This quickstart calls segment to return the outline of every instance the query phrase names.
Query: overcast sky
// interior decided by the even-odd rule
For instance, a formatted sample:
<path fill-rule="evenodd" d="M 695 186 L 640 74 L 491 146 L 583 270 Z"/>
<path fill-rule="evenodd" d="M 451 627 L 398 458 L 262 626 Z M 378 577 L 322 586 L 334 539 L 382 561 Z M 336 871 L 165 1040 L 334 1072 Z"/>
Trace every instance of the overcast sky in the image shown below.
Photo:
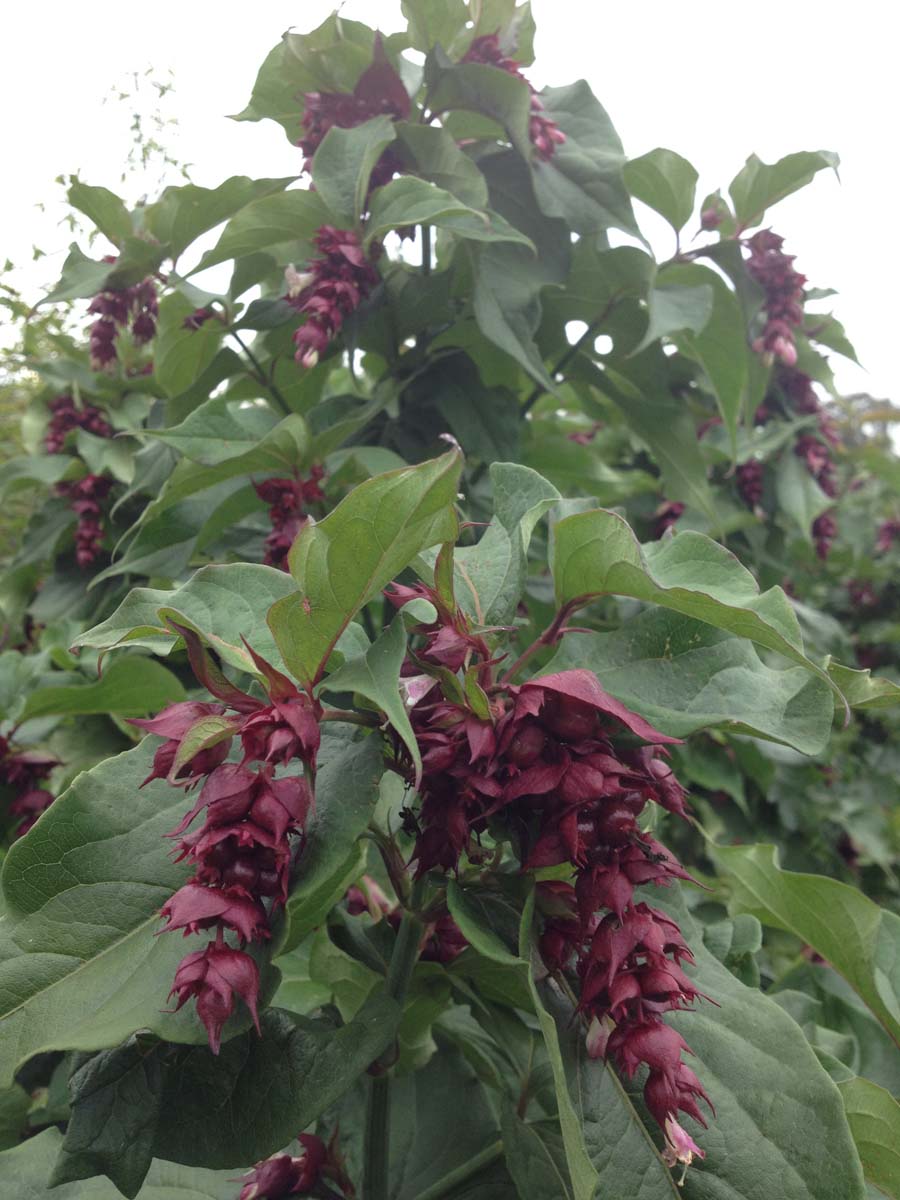
<path fill-rule="evenodd" d="M 896 247 L 898 93 L 895 31 L 888 6 L 868 0 L 846 3 L 757 0 L 753 6 L 650 0 L 605 5 L 589 0 L 532 0 L 539 33 L 533 83 L 559 85 L 584 76 L 613 119 L 630 157 L 664 145 L 691 159 L 700 174 L 700 195 L 728 183 L 751 151 L 770 161 L 795 150 L 832 149 L 842 156 L 841 181 L 823 172 L 809 188 L 779 205 L 770 219 L 812 285 L 838 289 L 833 310 L 844 323 L 866 370 L 832 359 L 840 389 L 900 400 L 900 360 L 894 296 L 900 262 Z M 304 31 L 318 24 L 334 5 L 328 0 L 192 3 L 33 2 L 5 7 L 0 99 L 5 180 L 0 190 L 0 264 L 8 257 L 21 269 L 12 278 L 33 297 L 56 276 L 68 241 L 55 176 L 77 172 L 87 182 L 117 188 L 129 142 L 130 106 L 105 102 L 113 85 L 151 65 L 159 79 L 172 69 L 176 91 L 164 108 L 180 122 L 164 138 L 179 160 L 190 162 L 193 181 L 211 187 L 230 175 L 277 176 L 298 172 L 301 158 L 274 123 L 233 123 L 224 117 L 245 107 L 259 63 L 288 26 Z M 400 0 L 348 0 L 342 12 L 389 31 L 400 26 Z M 30 265 L 33 243 L 51 256 Z M 664 236 L 655 245 L 659 254 L 672 252 Z"/>

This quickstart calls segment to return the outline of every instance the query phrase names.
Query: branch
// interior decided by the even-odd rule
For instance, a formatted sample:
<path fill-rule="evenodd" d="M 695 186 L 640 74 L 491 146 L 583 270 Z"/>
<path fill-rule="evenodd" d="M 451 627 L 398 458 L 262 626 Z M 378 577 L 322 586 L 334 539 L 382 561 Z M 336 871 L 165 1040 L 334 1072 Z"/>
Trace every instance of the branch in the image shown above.
<path fill-rule="evenodd" d="M 289 415 L 292 411 L 279 390 L 272 381 L 268 379 L 260 363 L 236 330 L 231 328 L 227 331 L 235 340 L 253 367 L 252 373 L 257 380 L 269 393 L 283 415 Z"/>

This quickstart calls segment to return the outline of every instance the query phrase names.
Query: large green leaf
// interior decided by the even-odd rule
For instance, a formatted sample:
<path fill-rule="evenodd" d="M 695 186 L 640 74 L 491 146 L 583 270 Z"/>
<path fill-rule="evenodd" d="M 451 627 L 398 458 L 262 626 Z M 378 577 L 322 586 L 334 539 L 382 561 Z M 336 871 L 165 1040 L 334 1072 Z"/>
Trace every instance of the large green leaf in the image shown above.
<path fill-rule="evenodd" d="M 725 425 L 734 447 L 750 366 L 750 354 L 743 315 L 737 298 L 722 278 L 709 268 L 695 264 L 682 264 L 666 268 L 660 275 L 660 282 L 688 287 L 709 287 L 712 291 L 713 302 L 710 317 L 700 330 L 685 329 L 674 339 L 683 353 L 697 361 L 706 373 Z"/>
<path fill-rule="evenodd" d="M 870 670 L 856 670 L 836 662 L 829 656 L 825 662 L 826 669 L 852 708 L 875 709 L 892 707 L 900 702 L 900 687 L 889 679 L 873 676 Z"/>
<path fill-rule="evenodd" d="M 67 192 L 67 198 L 71 204 L 89 218 L 106 237 L 116 245 L 133 233 L 133 221 L 122 200 L 107 188 L 85 184 L 74 176 Z"/>
<path fill-rule="evenodd" d="M 121 1200 L 121 1192 L 109 1181 L 95 1178 L 60 1184 L 49 1189 L 50 1166 L 62 1143 L 62 1135 L 54 1128 L 50 1128 L 0 1156 L 0 1176 L 9 1195 L 17 1200 Z M 151 1166 L 140 1194 L 140 1200 L 234 1200 L 237 1186 L 233 1171 L 212 1171 L 188 1168 L 156 1159 Z"/>
<path fill-rule="evenodd" d="M 461 456 L 454 450 L 432 461 L 377 476 L 356 487 L 321 523 L 306 526 L 295 541 L 288 556 L 292 574 L 299 584 L 297 592 L 273 604 L 268 621 L 286 663 L 298 680 L 317 680 L 332 649 L 354 614 L 428 546 L 455 539 L 457 522 L 453 508 L 461 467 Z"/>
<path fill-rule="evenodd" d="M 204 321 L 197 329 L 185 327 L 184 321 L 193 313 L 195 306 L 181 294 L 173 291 L 166 295 L 160 303 L 159 325 L 154 350 L 154 376 L 168 396 L 174 397 L 188 389 L 210 365 L 217 354 L 224 331 L 222 323 L 215 318 Z"/>
<path fill-rule="evenodd" d="M 667 734 L 683 738 L 702 728 L 720 727 L 783 742 L 806 754 L 820 754 L 830 738 L 833 716 L 833 694 L 825 681 L 800 667 L 774 669 L 762 662 L 751 643 L 686 616 L 657 608 L 637 615 L 613 633 L 568 634 L 546 670 L 550 672 L 585 666 L 596 673 L 606 690 Z"/>
<path fill-rule="evenodd" d="M 407 176 L 403 176 L 378 189 L 373 197 L 371 211 L 366 227 L 366 241 L 382 237 L 389 231 L 415 224 L 432 225 L 450 230 L 463 238 L 476 241 L 517 243 L 533 249 L 530 240 L 496 213 L 477 210 L 462 202 L 449 192 L 423 180 Z"/>
<path fill-rule="evenodd" d="M 37 485 L 50 487 L 63 479 L 67 472 L 76 472 L 77 466 L 68 455 L 25 455 L 11 458 L 4 462 L 0 468 L 0 500 L 22 489 Z"/>
<path fill-rule="evenodd" d="M 106 651 L 130 644 L 147 648 L 166 656 L 179 641 L 161 617 L 160 611 L 175 615 L 177 621 L 201 634 L 225 661 L 245 670 L 251 664 L 240 639 L 245 637 L 254 650 L 270 661 L 279 662 L 278 651 L 265 620 L 265 614 L 274 602 L 296 591 L 296 585 L 287 574 L 274 568 L 252 564 L 239 563 L 203 567 L 181 586 L 171 590 L 140 588 L 133 589 L 111 616 L 76 639 L 75 645 Z"/>
<path fill-rule="evenodd" d="M 805 656 L 798 620 L 783 590 L 776 586 L 760 594 L 755 578 L 728 550 L 701 534 L 687 531 L 641 547 L 627 523 L 613 512 L 600 509 L 567 517 L 555 526 L 553 575 L 559 603 L 609 593 L 628 596 L 674 610 L 765 646 L 827 678 L 826 674 Z"/>
<path fill-rule="evenodd" d="M 808 543 L 812 543 L 812 526 L 815 519 L 833 505 L 834 501 L 824 493 L 803 462 L 794 453 L 786 452 L 781 457 L 775 472 L 775 493 L 779 508 L 796 527 L 797 531 Z"/>
<path fill-rule="evenodd" d="M 900 916 L 881 908 L 851 886 L 823 876 L 784 871 L 778 866 L 776 847 L 764 845 L 750 846 L 709 846 L 709 851 L 732 885 L 731 904 L 737 911 L 751 912 L 764 924 L 791 932 L 818 952 L 845 978 L 900 1046 Z"/>
<path fill-rule="evenodd" d="M 520 1200 L 570 1200 L 572 1193 L 559 1131 L 553 1122 L 525 1123 L 509 1105 L 502 1112 L 502 1131 L 506 1165 L 515 1183 Z"/>
<path fill-rule="evenodd" d="M 393 121 L 385 114 L 348 129 L 333 124 L 317 148 L 313 161 L 312 174 L 316 190 L 324 203 L 335 215 L 341 225 L 355 226 L 365 210 L 371 173 L 382 153 L 395 137 Z"/>
<path fill-rule="evenodd" d="M 124 717 L 145 716 L 185 697 L 184 688 L 172 672 L 150 658 L 138 654 L 116 659 L 96 681 L 69 686 L 48 686 L 37 688 L 28 695 L 20 720 L 49 715 L 112 713 Z"/>
<path fill-rule="evenodd" d="M 851 1130 L 859 1153 L 866 1179 L 892 1200 L 900 1199 L 900 1105 L 889 1092 L 866 1079 L 857 1077 L 838 1084 Z"/>
<path fill-rule="evenodd" d="M 511 624 L 525 585 L 528 550 L 536 524 L 560 499 L 559 491 L 538 473 L 518 463 L 494 462 L 490 468 L 494 505 L 494 516 L 476 546 L 456 548 L 454 556 L 454 589 L 456 601 L 467 615 L 480 625 Z M 432 553 L 422 557 L 433 567 Z"/>
<path fill-rule="evenodd" d="M 454 138 L 445 130 L 439 127 L 413 123 L 401 123 L 396 126 L 398 138 L 414 159 L 417 172 L 467 205 L 482 209 L 488 203 L 488 193 L 485 179 L 475 163 L 462 151 Z"/>
<path fill-rule="evenodd" d="M 465 29 L 468 13 L 465 0 L 445 0 L 440 4 L 435 4 L 430 0 L 402 0 L 401 10 L 408 23 L 409 38 L 414 48 L 426 53 L 439 43 L 446 51 L 450 49 L 455 38 Z"/>
<path fill-rule="evenodd" d="M 93 1050 L 116 1045 L 141 1028 L 174 1042 L 206 1043 L 206 1032 L 190 1005 L 176 1013 L 162 1011 L 177 965 L 186 954 L 205 944 L 205 937 L 155 936 L 160 927 L 159 908 L 191 873 L 187 864 L 174 865 L 163 835 L 177 823 L 186 807 L 184 794 L 161 781 L 139 786 L 150 771 L 157 740 L 148 738 L 137 748 L 107 760 L 81 775 L 40 819 L 37 826 L 11 848 L 2 867 L 6 936 L 18 952 L 0 963 L 0 1081 L 9 1081 L 21 1062 L 41 1051 L 66 1048 Z M 226 1038 L 247 1027 L 250 1015 L 244 1009 L 226 1026 Z"/>
<path fill-rule="evenodd" d="M 167 187 L 156 201 L 143 211 L 146 225 L 156 239 L 166 245 L 174 260 L 199 236 L 229 218 L 252 202 L 273 193 L 280 193 L 294 181 L 295 177 L 253 179 L 243 176 L 233 176 L 215 188 L 210 189 L 191 184 Z"/>
<path fill-rule="evenodd" d="M 543 89 L 540 95 L 548 116 L 555 121 L 566 136 L 566 141 L 557 147 L 550 160 L 534 159 L 532 165 L 536 195 L 542 211 L 549 216 L 562 219 L 579 234 L 589 236 L 614 227 L 639 236 L 623 176 L 625 157 L 620 140 L 606 112 L 583 79 L 568 86 Z"/>
<path fill-rule="evenodd" d="M 136 1197 L 151 1166 L 154 1135 L 162 1097 L 163 1070 L 160 1055 L 161 1043 L 131 1039 L 124 1045 L 94 1056 L 72 1074 L 68 1084 L 72 1106 L 64 1143 L 53 1170 L 52 1181 L 54 1186 L 105 1174 L 129 1200 Z"/>
<path fill-rule="evenodd" d="M 712 286 L 704 282 L 693 286 L 663 283 L 652 289 L 648 297 L 648 326 L 639 350 L 666 336 L 687 330 L 697 334 L 701 333 L 709 321 L 712 314 L 714 299 Z"/>
<path fill-rule="evenodd" d="M 383 749 L 380 736 L 376 733 L 356 743 L 334 732 L 323 737 L 318 758 L 315 810 L 308 822 L 304 847 L 285 911 L 284 924 L 275 936 L 275 953 L 285 953 L 298 945 L 309 932 L 325 920 L 329 911 L 365 869 L 365 855 L 357 840 L 372 819 L 378 796 L 378 784 L 384 772 Z"/>
<path fill-rule="evenodd" d="M 438 72 L 429 92 L 429 106 L 434 113 L 457 109 L 472 110 L 492 119 L 506 130 L 512 143 L 524 157 L 530 156 L 531 150 L 528 132 L 530 101 L 528 86 L 524 81 L 495 67 L 474 63 L 460 63 Z"/>
<path fill-rule="evenodd" d="M 837 171 L 840 159 L 832 151 L 794 153 L 783 157 L 774 164 L 766 164 L 754 154 L 749 157 L 744 166 L 730 184 L 729 189 L 740 231 L 760 223 L 769 207 L 809 183 L 817 172 L 829 167 Z"/>
<path fill-rule="evenodd" d="M 689 220 L 693 211 L 698 173 L 691 163 L 676 152 L 662 148 L 657 148 L 626 163 L 624 169 L 624 178 L 631 195 L 649 206 L 665 218 L 677 234 Z"/>
<path fill-rule="evenodd" d="M 155 1153 L 186 1165 L 239 1168 L 278 1151 L 340 1099 L 394 1039 L 401 1014 L 398 1004 L 382 992 L 370 998 L 352 1021 L 340 1028 L 325 1020 L 312 1021 L 274 1008 L 261 1015 L 262 1038 L 251 1032 L 226 1044 L 217 1058 L 205 1047 L 182 1053 L 178 1062 L 166 1073 Z"/>
<path fill-rule="evenodd" d="M 320 196 L 314 191 L 303 189 L 292 189 L 285 192 L 263 197 L 247 205 L 228 221 L 215 247 L 205 254 L 194 271 L 199 271 L 216 264 L 260 251 L 274 251 L 276 247 L 309 241 L 317 228 L 328 222 L 328 211 Z"/>
<path fill-rule="evenodd" d="M 211 398 L 193 411 L 177 426 L 157 431 L 151 431 L 153 436 L 176 449 L 187 458 L 206 466 L 214 466 L 240 456 L 251 455 L 248 461 L 255 461 L 252 455 L 279 425 L 278 416 L 268 404 L 259 401 L 249 404 L 245 401 L 223 394 Z M 302 429 L 304 424 L 299 414 L 289 414 L 290 428 Z"/>

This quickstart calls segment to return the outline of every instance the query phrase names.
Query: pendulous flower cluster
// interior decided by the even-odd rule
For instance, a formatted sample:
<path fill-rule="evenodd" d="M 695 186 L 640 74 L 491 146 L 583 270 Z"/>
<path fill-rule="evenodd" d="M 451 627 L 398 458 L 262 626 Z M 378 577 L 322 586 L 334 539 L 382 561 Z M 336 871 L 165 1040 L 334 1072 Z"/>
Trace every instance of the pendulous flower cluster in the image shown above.
<path fill-rule="evenodd" d="M 104 533 L 101 503 L 108 495 L 113 483 L 111 477 L 92 473 L 75 482 L 62 482 L 56 485 L 56 493 L 68 500 L 70 507 L 77 517 L 75 540 L 76 560 L 79 567 L 86 568 L 93 564 L 101 552 Z"/>
<path fill-rule="evenodd" d="M 410 115 L 411 101 L 402 80 L 387 58 L 380 35 L 376 35 L 373 51 L 373 62 L 363 73 L 351 93 L 314 92 L 304 94 L 303 135 L 297 143 L 305 154 L 304 171 L 310 172 L 315 152 L 331 128 L 353 128 L 380 115 L 386 115 L 395 120 L 404 120 Z M 368 192 L 389 182 L 401 168 L 401 162 L 394 151 L 389 148 L 382 153 L 371 174 Z"/>
<path fill-rule="evenodd" d="M 313 465 L 306 480 L 298 477 L 272 478 L 254 485 L 257 495 L 269 505 L 269 517 L 273 528 L 265 540 L 264 564 L 288 571 L 287 557 L 291 546 L 304 523 L 306 510 L 309 505 L 324 500 L 324 494 L 320 485 L 324 477 L 324 468 L 320 465 Z"/>
<path fill-rule="evenodd" d="M 13 746 L 8 738 L 0 734 L 0 785 L 13 789 L 14 797 L 8 807 L 8 815 L 20 818 L 14 832 L 14 838 L 19 838 L 31 829 L 41 815 L 54 801 L 54 795 L 41 785 L 58 762 L 56 758 L 36 750 L 20 749 Z"/>
<path fill-rule="evenodd" d="M 219 1051 L 222 1028 L 234 1010 L 235 996 L 240 996 L 258 1025 L 259 970 L 244 945 L 269 939 L 271 913 L 286 902 L 295 839 L 302 834 L 311 803 L 316 757 L 320 741 L 318 705 L 248 647 L 253 663 L 265 682 L 267 701 L 256 699 L 233 685 L 210 663 L 196 635 L 180 628 L 197 679 L 221 702 L 180 702 L 151 719 L 131 723 L 165 739 L 155 753 L 152 771 L 144 783 L 161 778 L 186 791 L 201 786 L 195 804 L 168 837 L 176 838 L 176 861 L 188 861 L 196 872 L 162 907 L 166 932 L 182 929 L 185 935 L 215 928 L 215 939 L 180 962 L 170 995 L 177 996 L 176 1011 L 193 997 L 214 1053 Z M 239 762 L 226 762 L 234 738 L 243 752 Z M 286 776 L 280 770 L 298 760 L 303 772 Z M 225 930 L 236 934 L 240 950 L 225 943 Z M 203 825 L 188 833 L 189 827 L 202 812 Z"/>
<path fill-rule="evenodd" d="M 310 261 L 305 272 L 299 273 L 290 267 L 286 273 L 288 288 L 287 299 L 307 319 L 292 336 L 296 347 L 295 360 L 303 367 L 313 367 L 342 327 L 345 319 L 355 311 L 380 280 L 372 256 L 366 254 L 356 233 L 326 225 L 317 230 L 313 240 L 321 253 Z M 376 257 L 381 248 L 372 248 Z"/>
<path fill-rule="evenodd" d="M 72 395 L 67 393 L 57 397 L 49 403 L 50 419 L 43 439 L 47 454 L 57 454 L 63 452 L 66 436 L 73 430 L 80 428 L 98 437 L 105 438 L 112 437 L 113 431 L 101 409 L 89 403 L 76 404 Z"/>
<path fill-rule="evenodd" d="M 438 620 L 422 629 L 426 645 L 411 656 L 404 675 L 410 718 L 423 759 L 413 858 L 419 875 L 432 870 L 457 871 L 461 856 L 480 857 L 479 840 L 486 834 L 511 840 L 524 870 L 569 865 L 571 878 L 538 885 L 538 901 L 545 918 L 540 951 L 549 970 L 573 973 L 579 983 L 578 1009 L 589 1023 L 590 1052 L 609 1057 L 630 1078 L 642 1063 L 650 1069 L 644 1091 L 647 1106 L 664 1130 L 671 1162 L 704 1155 L 677 1122 L 680 1111 L 706 1125 L 698 1101 L 710 1103 L 700 1081 L 682 1059 L 685 1041 L 662 1020 L 663 1013 L 687 1007 L 700 995 L 681 966 L 694 961 L 674 919 L 634 896 L 636 887 L 690 878 L 674 857 L 637 823 L 648 801 L 680 816 L 686 815 L 685 795 L 667 760 L 666 744 L 679 740 L 664 735 L 603 691 L 592 672 L 576 669 L 538 677 L 518 686 L 510 681 L 511 672 L 496 683 L 488 649 L 460 611 L 451 611 L 434 589 L 419 585 L 387 593 L 396 604 L 423 597 L 434 605 Z M 476 679 L 483 700 L 480 713 L 445 683 L 447 670 L 464 669 Z M 411 785 L 415 783 L 412 764 L 398 742 L 396 758 Z"/>
<path fill-rule="evenodd" d="M 135 286 L 124 288 L 110 288 L 100 292 L 93 299 L 87 311 L 98 318 L 90 327 L 90 355 L 92 367 L 97 370 L 105 369 L 118 359 L 116 340 L 119 330 L 129 327 L 134 342 L 139 346 L 148 343 L 155 335 L 158 312 L 157 288 L 152 277 L 147 277 Z M 114 262 L 115 258 L 106 258 L 106 262 Z"/>
<path fill-rule="evenodd" d="M 496 67 L 526 83 L 530 93 L 529 136 L 539 158 L 545 161 L 551 160 L 558 146 L 566 143 L 566 136 L 552 119 L 546 115 L 542 101 L 521 70 L 521 64 L 504 53 L 501 45 L 499 32 L 475 38 L 462 60 L 463 63 L 474 63 Z"/>
<path fill-rule="evenodd" d="M 337 1148 L 337 1133 L 327 1145 L 315 1135 L 301 1134 L 297 1138 L 303 1150 L 302 1155 L 279 1154 L 256 1164 L 245 1178 L 238 1200 L 284 1200 L 291 1196 L 310 1194 L 321 1183 L 325 1183 L 329 1190 L 318 1194 L 344 1197 L 348 1200 L 355 1195 L 355 1190 L 345 1172 L 342 1159 Z"/>
<path fill-rule="evenodd" d="M 798 362 L 794 330 L 803 322 L 803 288 L 807 278 L 794 270 L 795 256 L 785 254 L 782 249 L 784 239 L 770 230 L 762 230 L 747 240 L 746 245 L 749 250 L 746 266 L 749 274 L 764 291 L 765 327 L 753 343 L 753 349 L 764 356 L 771 364 L 776 358 L 790 368 Z"/>

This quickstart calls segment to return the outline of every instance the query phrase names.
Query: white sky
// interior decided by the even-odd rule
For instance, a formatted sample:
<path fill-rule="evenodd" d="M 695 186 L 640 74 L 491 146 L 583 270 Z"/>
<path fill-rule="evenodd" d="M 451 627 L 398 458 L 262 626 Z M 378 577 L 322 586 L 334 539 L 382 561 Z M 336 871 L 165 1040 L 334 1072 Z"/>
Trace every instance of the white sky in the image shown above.
<path fill-rule="evenodd" d="M 642 0 L 605 5 L 588 0 L 532 0 L 539 32 L 533 83 L 559 85 L 584 76 L 609 112 L 631 157 L 660 145 L 682 152 L 700 172 L 700 196 L 731 179 L 751 151 L 770 162 L 794 150 L 832 149 L 841 153 L 841 182 L 823 172 L 809 188 L 779 205 L 771 220 L 812 285 L 837 288 L 833 303 L 867 371 L 833 357 L 839 388 L 900 400 L 900 362 L 894 295 L 900 264 L 896 240 L 898 99 L 896 65 L 897 36 L 890 6 L 870 0 L 847 3 L 758 0 L 752 6 L 692 0 Z M 177 94 L 166 108 L 180 123 L 165 139 L 178 158 L 192 163 L 192 181 L 211 187 L 230 175 L 277 176 L 299 172 L 300 157 L 274 123 L 232 123 L 223 116 L 244 108 L 260 61 L 289 25 L 303 32 L 319 23 L 334 5 L 328 0 L 195 3 L 36 0 L 4 7 L 0 108 L 5 181 L 0 189 L 0 265 L 8 256 L 21 268 L 12 279 L 34 299 L 56 276 L 68 241 L 54 177 L 77 172 L 87 182 L 117 188 L 129 142 L 129 107 L 103 102 L 116 82 L 151 65 L 159 78 L 173 70 Z M 401 27 L 399 0 L 348 0 L 342 12 L 389 31 Z M 33 243 L 53 256 L 30 265 Z M 664 236 L 655 248 L 665 257 L 672 251 Z"/>

